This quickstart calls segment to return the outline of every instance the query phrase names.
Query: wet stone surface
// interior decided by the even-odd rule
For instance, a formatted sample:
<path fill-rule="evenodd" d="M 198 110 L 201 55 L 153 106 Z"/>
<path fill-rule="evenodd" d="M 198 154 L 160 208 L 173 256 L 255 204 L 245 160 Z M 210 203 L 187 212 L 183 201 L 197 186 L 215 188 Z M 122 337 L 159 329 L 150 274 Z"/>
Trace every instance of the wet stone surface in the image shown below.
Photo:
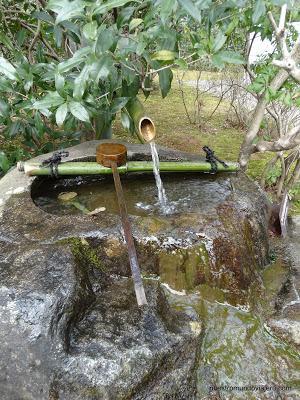
<path fill-rule="evenodd" d="M 172 399 L 256 399 L 258 394 L 220 391 L 210 392 L 209 387 L 221 385 L 288 385 L 291 389 L 280 394 L 297 400 L 297 334 L 289 302 L 293 301 L 292 294 L 295 269 L 290 260 L 270 253 L 267 228 L 268 203 L 263 193 L 243 174 L 206 175 L 166 178 L 166 189 L 169 198 L 178 204 L 176 212 L 163 216 L 157 207 L 152 177 L 148 176 L 143 186 L 132 178 L 122 178 L 127 192 L 130 216 L 149 307 L 139 309 L 136 304 L 127 255 L 111 182 L 105 181 L 103 192 L 98 191 L 98 183 L 92 182 L 93 188 L 70 185 L 66 190 L 65 181 L 54 182 L 52 195 L 41 204 L 35 199 L 43 197 L 41 182 L 13 170 L 0 181 L 0 399 L 17 400 Z M 77 207 L 60 205 L 56 199 L 57 193 L 65 190 L 78 192 L 78 200 L 89 210 L 103 206 L 105 210 L 93 216 L 84 214 Z M 92 157 L 98 142 L 89 142 L 70 149 L 70 158 Z M 128 145 L 130 159 L 150 160 L 151 155 L 149 146 Z M 159 148 L 161 160 L 194 159 L 192 155 Z M 279 394 L 273 390 L 259 393 L 260 399 L 277 399 Z M 274 329 L 284 321 L 292 324 L 293 331 Z M 148 209 L 135 205 L 140 202 L 152 207 Z M 188 197 L 186 207 L 179 201 Z"/>

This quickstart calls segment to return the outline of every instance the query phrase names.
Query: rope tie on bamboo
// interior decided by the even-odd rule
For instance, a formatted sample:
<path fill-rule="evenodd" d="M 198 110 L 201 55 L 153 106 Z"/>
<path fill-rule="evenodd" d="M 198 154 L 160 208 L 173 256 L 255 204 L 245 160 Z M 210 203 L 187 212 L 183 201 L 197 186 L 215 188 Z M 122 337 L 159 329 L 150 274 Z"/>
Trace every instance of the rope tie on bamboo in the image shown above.
<path fill-rule="evenodd" d="M 205 153 L 206 153 L 206 161 L 210 163 L 211 164 L 211 168 L 210 173 L 213 174 L 217 173 L 218 169 L 218 167 L 217 162 L 218 162 L 224 166 L 226 168 L 230 167 L 225 163 L 225 162 L 221 160 L 216 156 L 215 157 L 214 151 L 207 146 L 205 146 L 202 148 Z"/>
<path fill-rule="evenodd" d="M 51 177 L 56 178 L 58 178 L 58 165 L 61 163 L 62 159 L 62 158 L 70 156 L 68 151 L 61 150 L 61 151 L 54 152 L 53 155 L 49 158 L 42 161 L 41 166 L 48 167 L 50 168 L 50 171 Z"/>

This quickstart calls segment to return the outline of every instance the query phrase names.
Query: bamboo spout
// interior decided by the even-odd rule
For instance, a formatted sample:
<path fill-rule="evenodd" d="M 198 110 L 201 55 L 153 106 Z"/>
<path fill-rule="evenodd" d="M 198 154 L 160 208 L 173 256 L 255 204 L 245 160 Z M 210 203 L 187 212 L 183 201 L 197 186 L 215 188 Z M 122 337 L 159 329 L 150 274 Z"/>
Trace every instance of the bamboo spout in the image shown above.
<path fill-rule="evenodd" d="M 129 101 L 126 107 L 129 114 L 132 119 L 134 126 L 135 132 L 138 138 L 142 143 L 146 143 L 151 141 L 155 139 L 156 133 L 156 129 L 154 123 L 151 118 L 145 115 L 145 110 L 143 105 L 138 99 L 134 99 Z"/>
<path fill-rule="evenodd" d="M 140 118 L 138 126 L 140 136 L 142 137 L 145 142 L 150 142 L 155 139 L 156 134 L 156 130 L 155 126 L 153 122 L 150 118 L 145 116 Z"/>

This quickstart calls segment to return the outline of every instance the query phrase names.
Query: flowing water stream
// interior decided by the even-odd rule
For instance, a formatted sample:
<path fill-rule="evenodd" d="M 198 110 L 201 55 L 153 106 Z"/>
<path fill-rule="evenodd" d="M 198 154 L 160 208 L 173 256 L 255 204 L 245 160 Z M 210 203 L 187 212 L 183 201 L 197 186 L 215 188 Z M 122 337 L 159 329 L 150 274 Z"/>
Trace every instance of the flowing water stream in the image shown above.
<path fill-rule="evenodd" d="M 157 151 L 156 146 L 154 141 L 151 141 L 150 144 L 152 157 L 153 165 L 153 171 L 155 178 L 157 188 L 158 192 L 158 197 L 161 209 L 164 214 L 168 214 L 172 211 L 172 207 L 168 204 L 168 200 L 166 194 L 160 174 L 159 163 L 159 156 Z"/>

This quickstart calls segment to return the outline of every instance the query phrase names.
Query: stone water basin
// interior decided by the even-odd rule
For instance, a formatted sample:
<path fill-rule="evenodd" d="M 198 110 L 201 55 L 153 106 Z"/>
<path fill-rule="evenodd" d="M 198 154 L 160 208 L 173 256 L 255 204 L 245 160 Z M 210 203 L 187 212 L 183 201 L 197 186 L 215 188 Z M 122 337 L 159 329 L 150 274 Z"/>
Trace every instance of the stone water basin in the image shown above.
<path fill-rule="evenodd" d="M 267 226 L 268 202 L 263 192 L 243 174 L 217 175 L 162 176 L 167 194 L 174 207 L 174 212 L 165 216 L 158 207 L 154 180 L 150 175 L 142 182 L 135 177 L 122 177 L 126 197 L 149 307 L 143 310 L 137 307 L 111 178 L 92 180 L 79 179 L 43 180 L 25 177 L 15 170 L 0 180 L 0 386 L 0 398 L 4 400 L 97 400 L 230 399 L 297 399 L 298 357 L 296 344 L 277 335 L 268 325 L 270 317 L 275 322 L 282 305 L 277 299 L 287 296 L 291 270 L 287 259 L 270 252 Z M 105 206 L 105 211 L 92 216 L 73 206 L 57 202 L 57 195 L 62 191 L 77 191 L 78 200 L 89 210 Z M 91 142 L 70 148 L 70 160 L 93 155 L 98 142 Z M 129 159 L 147 159 L 151 157 L 148 146 L 128 145 Z M 159 147 L 161 159 L 193 159 L 197 156 Z M 217 387 L 222 385 L 237 386 L 255 385 L 262 387 L 260 391 L 225 391 Z"/>

